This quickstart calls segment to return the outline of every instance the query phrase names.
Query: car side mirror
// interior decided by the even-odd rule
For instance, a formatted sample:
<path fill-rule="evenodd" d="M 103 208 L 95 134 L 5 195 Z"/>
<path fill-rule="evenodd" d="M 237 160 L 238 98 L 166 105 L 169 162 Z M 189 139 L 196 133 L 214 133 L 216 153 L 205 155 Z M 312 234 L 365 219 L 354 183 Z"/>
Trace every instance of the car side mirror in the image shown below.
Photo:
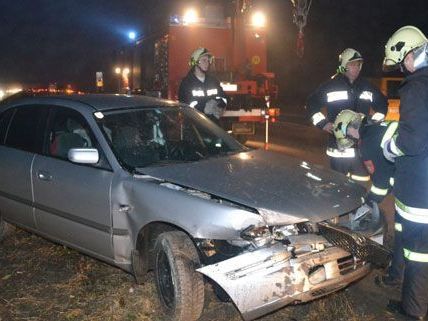
<path fill-rule="evenodd" d="M 71 162 L 75 163 L 86 164 L 94 164 L 98 163 L 99 159 L 99 154 L 97 149 L 93 148 L 73 148 L 68 151 L 68 158 Z"/>

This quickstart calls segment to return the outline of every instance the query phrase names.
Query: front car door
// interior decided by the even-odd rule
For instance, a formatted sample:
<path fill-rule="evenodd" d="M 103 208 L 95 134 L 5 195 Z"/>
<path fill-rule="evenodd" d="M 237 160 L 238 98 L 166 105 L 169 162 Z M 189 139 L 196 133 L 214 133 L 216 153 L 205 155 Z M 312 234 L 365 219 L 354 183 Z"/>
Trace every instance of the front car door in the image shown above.
<path fill-rule="evenodd" d="M 77 248 L 107 261 L 112 259 L 112 229 L 110 205 L 110 192 L 113 173 L 108 164 L 91 128 L 82 114 L 73 108 L 55 106 L 51 108 L 47 132 L 44 147 L 44 155 L 37 155 L 34 160 L 32 175 L 34 186 L 34 195 L 36 207 L 36 221 L 38 228 L 41 233 Z M 79 164 L 73 163 L 67 158 L 68 150 L 72 148 L 98 148 L 101 160 L 96 164 Z"/>

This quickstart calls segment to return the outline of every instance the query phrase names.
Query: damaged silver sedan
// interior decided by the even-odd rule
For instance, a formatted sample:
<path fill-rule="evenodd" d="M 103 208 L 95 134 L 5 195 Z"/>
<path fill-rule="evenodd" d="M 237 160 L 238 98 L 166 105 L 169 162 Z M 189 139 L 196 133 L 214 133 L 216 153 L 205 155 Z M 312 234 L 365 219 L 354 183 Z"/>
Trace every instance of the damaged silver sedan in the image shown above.
<path fill-rule="evenodd" d="M 0 124 L 0 241 L 11 225 L 16 225 L 100 259 L 134 274 L 137 282 L 144 282 L 148 271 L 153 270 L 162 307 L 171 320 L 193 321 L 200 317 L 204 304 L 204 282 L 210 282 L 220 297 L 231 299 L 246 321 L 290 304 L 309 301 L 336 291 L 367 274 L 375 265 L 386 266 L 390 253 L 368 237 L 381 233 L 379 215 L 373 212 L 362 213 L 364 189 L 340 174 L 284 155 L 246 148 L 194 109 L 171 102 L 144 97 L 101 95 L 60 96 L 11 99 L 1 107 Z"/>

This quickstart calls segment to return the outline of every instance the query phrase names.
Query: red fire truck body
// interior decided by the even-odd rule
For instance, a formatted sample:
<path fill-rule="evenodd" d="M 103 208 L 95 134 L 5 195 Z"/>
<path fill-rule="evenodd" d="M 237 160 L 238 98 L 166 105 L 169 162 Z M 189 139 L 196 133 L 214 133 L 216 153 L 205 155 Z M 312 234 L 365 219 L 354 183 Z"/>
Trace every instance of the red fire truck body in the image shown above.
<path fill-rule="evenodd" d="M 137 55 L 143 57 L 140 66 L 134 63 L 134 68 L 139 67 L 141 72 L 134 72 L 134 89 L 139 85 L 144 92 L 174 100 L 178 100 L 178 90 L 181 80 L 189 71 L 189 60 L 192 53 L 196 48 L 201 47 L 207 48 L 214 56 L 213 63 L 210 71 L 221 81 L 223 88 L 230 98 L 222 119 L 225 128 L 241 135 L 254 134 L 256 122 L 265 121 L 265 114 L 276 115 L 278 109 L 266 113 L 270 103 L 277 96 L 277 87 L 274 83 L 274 74 L 267 71 L 267 50 L 265 30 L 248 24 L 244 17 L 221 17 L 213 15 L 209 15 L 191 23 L 187 23 L 177 16 L 171 17 L 169 25 L 165 33 L 157 38 L 143 39 L 137 42 Z"/>

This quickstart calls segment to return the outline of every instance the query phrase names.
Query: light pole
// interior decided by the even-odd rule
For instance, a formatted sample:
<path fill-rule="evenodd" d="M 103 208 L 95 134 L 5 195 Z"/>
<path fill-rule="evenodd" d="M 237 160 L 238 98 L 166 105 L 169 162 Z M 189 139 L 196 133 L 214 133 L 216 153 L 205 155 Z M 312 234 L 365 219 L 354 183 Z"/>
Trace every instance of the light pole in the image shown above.
<path fill-rule="evenodd" d="M 134 31 L 130 31 L 128 34 L 128 38 L 130 41 L 130 69 L 128 69 L 129 76 L 128 79 L 129 88 L 128 90 L 128 94 L 131 94 L 134 88 L 134 62 L 134 52 L 135 40 L 137 36 L 137 33 Z"/>

